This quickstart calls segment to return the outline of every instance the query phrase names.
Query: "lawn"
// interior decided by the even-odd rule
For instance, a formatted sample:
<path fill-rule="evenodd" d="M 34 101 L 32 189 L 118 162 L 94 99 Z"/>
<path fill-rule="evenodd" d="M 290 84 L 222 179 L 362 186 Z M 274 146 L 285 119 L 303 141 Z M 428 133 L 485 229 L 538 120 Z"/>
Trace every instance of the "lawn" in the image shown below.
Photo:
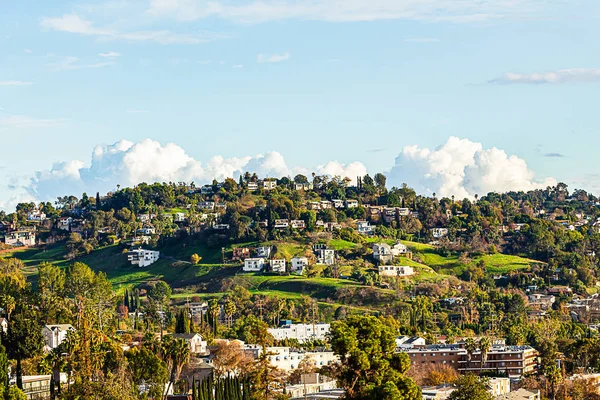
<path fill-rule="evenodd" d="M 358 244 L 344 240 L 340 239 L 333 239 L 328 242 L 328 247 L 337 251 L 344 250 L 348 250 L 353 249 L 358 246 Z"/>

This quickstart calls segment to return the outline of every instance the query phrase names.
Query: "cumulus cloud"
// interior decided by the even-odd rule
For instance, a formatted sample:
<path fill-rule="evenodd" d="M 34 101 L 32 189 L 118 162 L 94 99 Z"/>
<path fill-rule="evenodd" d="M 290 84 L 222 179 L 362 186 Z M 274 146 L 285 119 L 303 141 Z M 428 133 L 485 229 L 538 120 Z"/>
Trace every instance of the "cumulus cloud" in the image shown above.
<path fill-rule="evenodd" d="M 573 68 L 571 69 L 563 69 L 555 71 L 540 73 L 521 74 L 519 73 L 506 73 L 501 77 L 491 80 L 490 83 L 501 84 L 551 84 L 574 83 L 589 83 L 600 82 L 600 69 L 580 68 Z"/>
<path fill-rule="evenodd" d="M 105 40 L 121 40 L 133 42 L 152 42 L 165 45 L 174 44 L 195 44 L 206 43 L 214 40 L 226 38 L 226 35 L 211 32 L 189 33 L 177 33 L 167 30 L 144 30 L 124 32 L 109 28 L 97 27 L 93 22 L 83 18 L 76 14 L 68 14 L 58 17 L 43 17 L 40 24 L 44 29 L 96 37 Z"/>
<path fill-rule="evenodd" d="M 504 151 L 496 148 L 484 149 L 482 144 L 451 136 L 446 143 L 433 150 L 416 146 L 406 146 L 396 159 L 395 164 L 389 173 L 388 180 L 389 184 L 398 186 L 405 182 L 419 193 L 430 195 L 435 192 L 439 196 L 456 196 L 457 198 L 472 197 L 476 194 L 483 195 L 493 191 L 500 192 L 519 190 L 530 190 L 556 184 L 554 179 L 537 180 L 534 174 L 528 167 L 524 160 L 514 155 L 509 155 Z"/>
<path fill-rule="evenodd" d="M 257 58 L 257 62 L 260 63 L 277 63 L 287 61 L 291 58 L 291 54 L 290 52 L 286 52 L 282 54 L 271 54 L 273 55 L 258 54 Z"/>
<path fill-rule="evenodd" d="M 198 184 L 210 183 L 213 179 L 222 180 L 229 177 L 237 178 L 246 171 L 255 172 L 260 176 L 267 177 L 292 176 L 300 172 L 309 173 L 306 169 L 299 167 L 290 168 L 281 154 L 275 151 L 259 155 L 229 158 L 215 156 L 203 163 L 189 156 L 184 149 L 174 143 L 162 144 L 149 138 L 138 143 L 122 140 L 111 145 L 100 145 L 93 150 L 91 159 L 88 163 L 79 160 L 67 161 L 54 164 L 51 169 L 37 172 L 30 179 L 13 184 L 11 190 L 4 194 L 9 198 L 0 199 L 0 208 L 15 207 L 16 201 L 24 199 L 40 201 L 50 201 L 62 195 L 113 191 L 118 184 L 124 187 L 134 186 L 142 182 L 194 182 Z M 318 174 L 326 174 L 352 178 L 366 174 L 366 168 L 362 163 L 356 162 L 346 165 L 333 160 L 312 170 Z"/>

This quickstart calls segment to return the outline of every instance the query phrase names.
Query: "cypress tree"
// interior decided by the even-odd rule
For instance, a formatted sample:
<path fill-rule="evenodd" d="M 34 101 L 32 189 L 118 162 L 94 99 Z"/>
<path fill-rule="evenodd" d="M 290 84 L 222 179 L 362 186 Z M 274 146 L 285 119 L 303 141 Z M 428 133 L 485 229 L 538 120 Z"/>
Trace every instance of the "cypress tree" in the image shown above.
<path fill-rule="evenodd" d="M 96 195 L 96 209 L 97 211 L 100 210 L 101 206 L 101 201 L 99 192 L 97 192 Z"/>
<path fill-rule="evenodd" d="M 130 309 L 129 296 L 129 292 L 127 288 L 125 291 L 124 298 L 124 306 L 128 308 L 129 311 Z"/>
<path fill-rule="evenodd" d="M 198 400 L 198 396 L 197 393 L 195 377 L 193 377 L 192 382 L 192 400 Z"/>

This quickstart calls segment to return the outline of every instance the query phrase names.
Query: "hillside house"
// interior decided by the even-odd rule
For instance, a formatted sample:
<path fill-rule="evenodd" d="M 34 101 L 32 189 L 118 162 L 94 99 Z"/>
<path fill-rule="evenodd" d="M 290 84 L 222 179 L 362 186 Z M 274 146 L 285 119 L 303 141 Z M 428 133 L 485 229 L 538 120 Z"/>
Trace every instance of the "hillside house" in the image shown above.
<path fill-rule="evenodd" d="M 276 219 L 274 223 L 274 228 L 279 229 L 284 229 L 289 227 L 289 220 L 287 219 Z"/>
<path fill-rule="evenodd" d="M 212 185 L 204 185 L 204 186 L 200 188 L 200 193 L 204 195 L 209 195 L 213 193 L 213 189 Z"/>
<path fill-rule="evenodd" d="M 334 264 L 335 262 L 335 251 L 336 250 L 324 248 L 326 249 L 321 248 L 323 249 L 316 249 L 315 253 L 317 260 L 317 264 L 320 264 L 330 266 Z"/>
<path fill-rule="evenodd" d="M 6 318 L 0 317 L 0 332 L 5 333 L 7 332 L 8 328 L 8 322 Z"/>
<path fill-rule="evenodd" d="M 345 199 L 345 207 L 349 209 L 351 208 L 355 208 L 359 206 L 358 200 L 351 199 L 347 199 L 346 201 Z"/>
<path fill-rule="evenodd" d="M 259 272 L 263 270 L 265 265 L 265 258 L 262 258 L 258 257 L 256 258 L 248 258 L 244 260 L 244 264 L 243 271 L 246 272 Z"/>
<path fill-rule="evenodd" d="M 146 223 L 152 221 L 155 217 L 156 219 L 156 214 L 147 213 L 145 214 L 139 214 L 138 216 L 138 220 L 143 223 Z"/>
<path fill-rule="evenodd" d="M 176 214 L 175 212 L 173 216 L 174 218 L 174 222 L 180 223 L 185 222 L 187 218 L 185 214 L 186 213 L 178 212 Z"/>
<path fill-rule="evenodd" d="M 262 247 L 258 247 L 255 249 L 256 257 L 265 258 L 269 258 L 271 254 L 272 249 L 271 246 L 260 246 Z"/>
<path fill-rule="evenodd" d="M 144 227 L 140 229 L 139 229 L 135 232 L 139 235 L 143 235 L 150 236 L 156 234 L 156 229 L 153 227 L 147 226 L 149 227 Z"/>
<path fill-rule="evenodd" d="M 321 203 L 316 201 L 312 201 L 307 204 L 308 208 L 312 210 L 320 210 L 321 208 Z"/>
<path fill-rule="evenodd" d="M 7 221 L 0 221 L 0 231 L 5 232 L 9 232 L 16 229 L 16 227 L 14 223 Z"/>
<path fill-rule="evenodd" d="M 208 355 L 207 346 L 207 341 L 204 341 L 201 335 L 197 333 L 191 333 L 189 334 L 172 334 L 171 336 L 175 338 L 184 340 L 189 347 L 191 354 L 196 355 Z"/>
<path fill-rule="evenodd" d="M 300 191 L 305 191 L 312 190 L 313 188 L 313 184 L 311 183 L 295 183 L 295 190 Z"/>
<path fill-rule="evenodd" d="M 70 231 L 72 222 L 73 222 L 73 218 L 71 217 L 62 217 L 57 220 L 57 229 L 65 231 Z"/>
<path fill-rule="evenodd" d="M 35 210 L 28 212 L 27 219 L 28 221 L 39 222 L 43 222 L 47 217 L 45 213 L 39 210 Z"/>
<path fill-rule="evenodd" d="M 209 210 L 213 210 L 215 209 L 216 203 L 213 201 L 203 201 L 198 203 L 198 208 L 200 209 Z"/>
<path fill-rule="evenodd" d="M 18 247 L 23 246 L 34 246 L 36 243 L 36 233 L 32 231 L 14 231 L 6 234 L 4 240 L 6 245 L 14 246 Z"/>
<path fill-rule="evenodd" d="M 247 189 L 250 191 L 257 191 L 259 190 L 259 186 L 257 182 L 248 182 L 246 185 Z"/>
<path fill-rule="evenodd" d="M 290 226 L 294 229 L 304 229 L 306 228 L 306 224 L 304 220 L 291 220 L 290 222 Z"/>
<path fill-rule="evenodd" d="M 373 252 L 373 258 L 381 263 L 388 263 L 392 261 L 394 256 L 392 252 L 391 246 L 385 243 L 377 243 L 372 246 Z"/>
<path fill-rule="evenodd" d="M 373 232 L 373 226 L 370 225 L 368 221 L 360 220 L 356 221 L 357 227 L 357 232 L 364 235 L 371 235 Z"/>
<path fill-rule="evenodd" d="M 284 259 L 271 259 L 270 262 L 270 268 L 272 272 L 279 273 L 285 273 L 286 271 L 286 260 Z"/>
<path fill-rule="evenodd" d="M 229 230 L 230 229 L 230 225 L 228 224 L 215 224 L 213 227 L 214 230 L 221 231 Z"/>
<path fill-rule="evenodd" d="M 322 200 L 321 202 L 320 200 L 320 207 L 322 210 L 331 209 L 333 208 L 333 203 L 330 201 L 326 200 Z"/>
<path fill-rule="evenodd" d="M 286 324 L 276 328 L 272 328 L 268 330 L 276 340 L 280 341 L 281 340 L 292 339 L 296 340 L 300 343 L 302 343 L 314 340 L 326 340 L 330 330 L 330 324 L 324 323 L 318 323 L 316 324 Z"/>
<path fill-rule="evenodd" d="M 130 250 L 127 254 L 128 260 L 132 265 L 140 267 L 146 267 L 151 265 L 157 261 L 160 257 L 160 251 L 147 250 L 139 248 L 141 249 Z"/>
<path fill-rule="evenodd" d="M 344 201 L 340 199 L 332 199 L 332 203 L 334 208 L 339 209 L 344 208 Z"/>
<path fill-rule="evenodd" d="M 263 189 L 268 191 L 271 190 L 275 189 L 277 186 L 277 181 L 275 180 L 264 180 L 263 183 Z"/>
<path fill-rule="evenodd" d="M 431 228 L 430 231 L 432 235 L 435 239 L 440 239 L 447 236 L 448 234 L 448 229 L 446 228 Z"/>
<path fill-rule="evenodd" d="M 232 251 L 232 259 L 235 260 L 242 260 L 246 258 L 249 258 L 251 253 L 250 249 L 245 247 L 237 247 L 239 248 L 234 248 Z"/>
<path fill-rule="evenodd" d="M 309 262 L 307 257 L 295 257 L 291 259 L 291 271 L 292 273 L 302 275 L 304 271 L 308 266 Z"/>
<path fill-rule="evenodd" d="M 66 338 L 69 332 L 75 331 L 75 329 L 72 325 L 68 324 L 57 324 L 55 325 L 45 325 L 42 329 L 42 334 L 47 349 L 54 349 L 58 347 Z"/>
<path fill-rule="evenodd" d="M 383 265 L 379 267 L 379 275 L 383 277 L 405 277 L 409 276 L 414 275 L 414 271 L 412 267 L 406 266 L 395 266 Z"/>

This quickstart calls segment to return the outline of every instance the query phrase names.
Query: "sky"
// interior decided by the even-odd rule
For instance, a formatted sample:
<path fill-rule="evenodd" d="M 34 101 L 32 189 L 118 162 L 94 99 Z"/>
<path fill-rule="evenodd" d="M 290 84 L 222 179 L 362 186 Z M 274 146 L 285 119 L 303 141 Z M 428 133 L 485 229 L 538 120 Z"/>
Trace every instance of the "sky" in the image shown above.
<path fill-rule="evenodd" d="M 468 196 L 493 190 L 526 190 L 564 181 L 571 187 L 600 192 L 596 152 L 600 144 L 598 102 L 600 94 L 600 2 L 589 0 L 147 0 L 69 1 L 0 0 L 0 209 L 11 210 L 18 201 L 49 201 L 59 195 L 112 190 L 117 185 L 134 185 L 140 181 L 193 180 L 198 184 L 253 169 L 266 175 L 309 173 L 355 176 L 362 173 L 386 172 L 390 185 L 406 182 L 425 194 Z"/>

